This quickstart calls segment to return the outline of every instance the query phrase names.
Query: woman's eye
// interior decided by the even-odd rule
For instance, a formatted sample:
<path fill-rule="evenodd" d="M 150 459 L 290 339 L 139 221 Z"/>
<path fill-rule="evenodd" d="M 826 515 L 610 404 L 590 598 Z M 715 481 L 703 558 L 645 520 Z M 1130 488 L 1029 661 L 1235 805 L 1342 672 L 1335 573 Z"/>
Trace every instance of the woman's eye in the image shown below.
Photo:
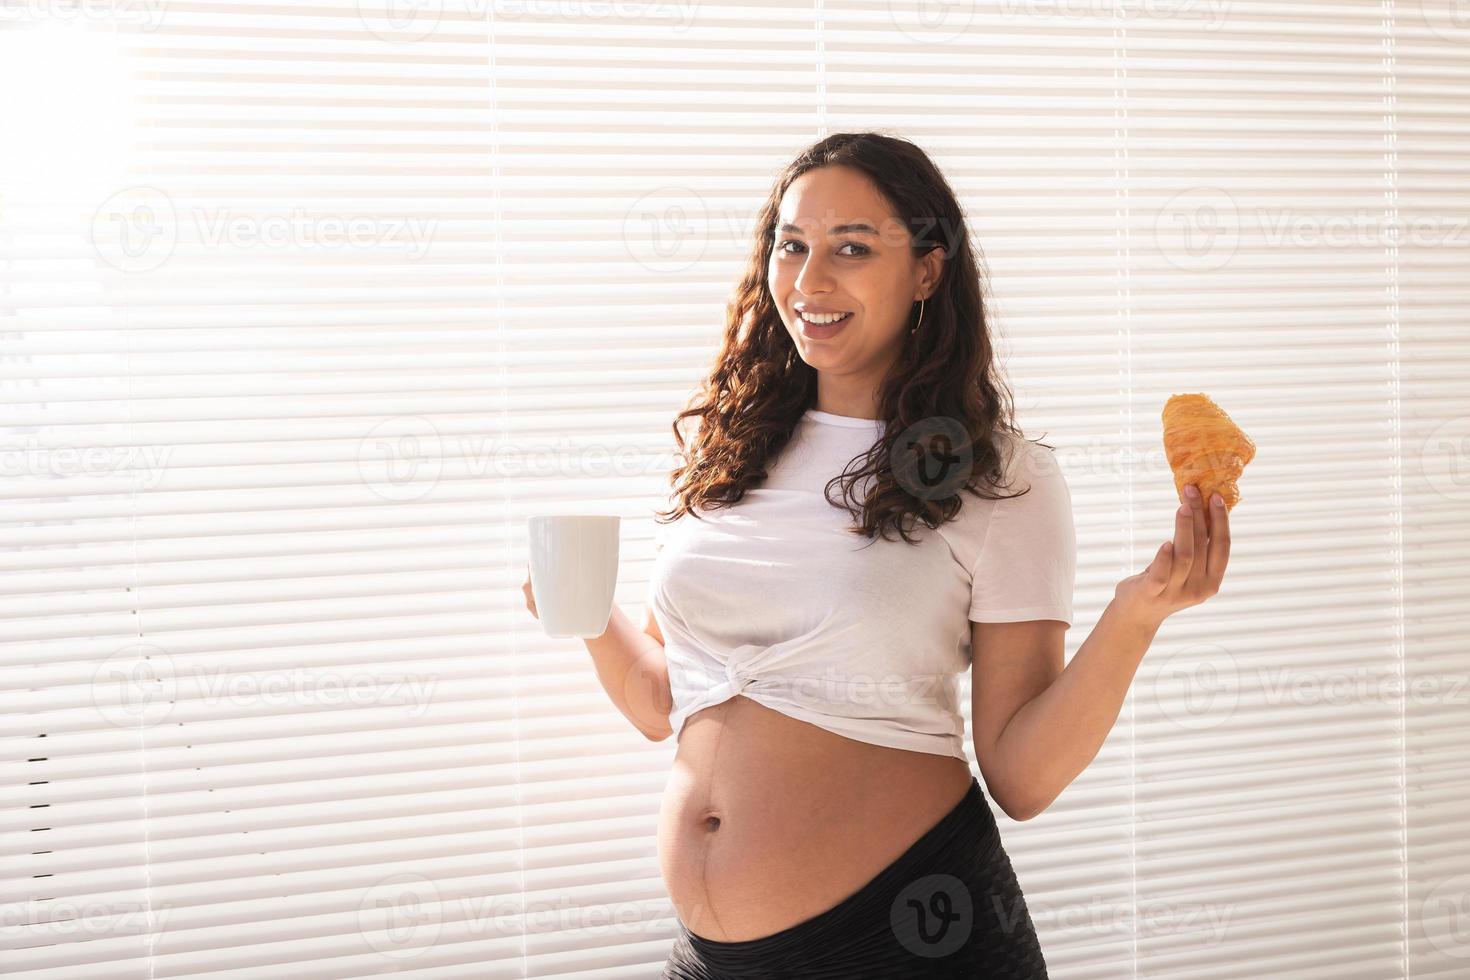
<path fill-rule="evenodd" d="M 854 257 L 867 254 L 870 250 L 865 246 L 858 243 L 844 243 L 840 248 L 853 248 L 860 251 L 844 257 Z M 784 249 L 788 245 L 796 245 L 804 248 L 802 243 L 791 240 L 787 240 L 778 244 L 777 249 L 783 254 L 797 254 Z"/>

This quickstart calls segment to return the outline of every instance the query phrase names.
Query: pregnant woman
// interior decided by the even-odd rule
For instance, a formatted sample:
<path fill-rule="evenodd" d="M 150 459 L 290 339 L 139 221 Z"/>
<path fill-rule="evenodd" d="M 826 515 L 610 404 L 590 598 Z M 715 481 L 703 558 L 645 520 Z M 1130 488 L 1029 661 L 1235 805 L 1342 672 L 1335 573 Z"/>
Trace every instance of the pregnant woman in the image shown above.
<path fill-rule="evenodd" d="M 1037 933 L 984 793 L 965 756 L 957 675 L 971 671 L 973 750 L 986 791 L 1005 814 L 1022 821 L 1042 812 L 1090 762 L 1114 723 L 1138 664 L 1164 617 L 1215 594 L 1229 553 L 1225 511 L 1188 496 L 1167 541 L 1144 571 L 1121 581 L 1096 627 L 1064 670 L 1064 632 L 1071 624 L 1076 555 L 1069 489 L 1049 450 L 1020 436 L 995 366 L 976 261 L 957 199 L 932 161 L 914 144 L 877 133 L 834 134 L 807 149 L 780 174 L 758 218 L 753 256 L 731 304 L 722 347 L 700 392 L 673 424 L 685 463 L 674 471 L 645 620 L 636 626 L 615 605 L 605 634 L 586 641 L 600 680 L 618 709 L 649 739 L 678 741 L 658 824 L 659 862 L 679 922 L 664 980 L 735 978 L 1036 978 L 1048 975 Z"/>

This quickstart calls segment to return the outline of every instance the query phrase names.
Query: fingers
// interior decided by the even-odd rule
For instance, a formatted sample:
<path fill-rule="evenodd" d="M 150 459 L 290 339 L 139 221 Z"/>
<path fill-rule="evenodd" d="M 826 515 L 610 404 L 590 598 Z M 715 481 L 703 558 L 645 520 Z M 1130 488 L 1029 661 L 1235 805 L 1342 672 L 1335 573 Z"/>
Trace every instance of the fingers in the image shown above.
<path fill-rule="evenodd" d="M 1145 574 L 1152 589 L 1152 594 L 1157 597 L 1167 586 L 1171 576 L 1172 560 L 1172 542 L 1164 542 L 1156 552 L 1154 557 L 1145 570 Z"/>
<path fill-rule="evenodd" d="M 527 576 L 522 586 L 523 594 L 525 598 L 528 611 L 535 617 L 540 619 L 536 609 L 534 594 L 532 587 L 529 568 L 528 565 L 527 572 Z"/>
<path fill-rule="evenodd" d="M 1176 524 L 1172 550 L 1173 554 L 1173 564 L 1169 578 L 1168 589 L 1173 592 L 1183 589 L 1189 577 L 1195 556 L 1194 515 L 1185 502 L 1176 512 Z"/>
<path fill-rule="evenodd" d="M 1207 525 L 1207 506 L 1196 484 L 1191 484 L 1186 487 L 1186 500 L 1191 510 L 1191 529 L 1193 562 L 1189 573 L 1188 580 L 1192 586 L 1202 588 L 1206 580 L 1209 537 L 1209 529 Z"/>
<path fill-rule="evenodd" d="M 1210 507 L 1210 541 L 1207 562 L 1206 580 L 1214 591 L 1218 591 L 1224 575 L 1230 552 L 1230 536 L 1228 511 L 1219 495 L 1214 493 Z"/>

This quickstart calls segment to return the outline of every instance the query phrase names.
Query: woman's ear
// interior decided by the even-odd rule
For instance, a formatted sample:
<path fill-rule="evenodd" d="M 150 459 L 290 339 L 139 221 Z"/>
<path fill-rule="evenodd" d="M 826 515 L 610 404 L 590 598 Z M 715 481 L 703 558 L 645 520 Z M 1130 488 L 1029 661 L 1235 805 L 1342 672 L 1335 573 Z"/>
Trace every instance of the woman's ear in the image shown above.
<path fill-rule="evenodd" d="M 943 274 L 944 264 L 947 255 L 943 247 L 936 245 L 920 259 L 921 270 L 920 274 L 919 295 L 915 296 L 915 301 L 932 297 Z"/>

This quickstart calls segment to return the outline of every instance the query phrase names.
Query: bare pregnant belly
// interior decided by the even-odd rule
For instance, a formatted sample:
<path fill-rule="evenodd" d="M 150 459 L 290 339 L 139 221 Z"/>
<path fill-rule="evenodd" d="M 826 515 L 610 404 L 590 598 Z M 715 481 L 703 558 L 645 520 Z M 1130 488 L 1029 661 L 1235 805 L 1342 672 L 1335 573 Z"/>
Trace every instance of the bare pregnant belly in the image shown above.
<path fill-rule="evenodd" d="M 952 757 L 896 749 L 856 741 L 783 715 L 741 695 L 693 714 L 684 727 L 660 809 L 658 847 L 661 872 L 678 916 L 690 933 L 717 941 L 732 942 L 769 936 L 819 914 L 853 894 L 900 855 L 963 799 L 972 778 L 968 764 Z"/>

